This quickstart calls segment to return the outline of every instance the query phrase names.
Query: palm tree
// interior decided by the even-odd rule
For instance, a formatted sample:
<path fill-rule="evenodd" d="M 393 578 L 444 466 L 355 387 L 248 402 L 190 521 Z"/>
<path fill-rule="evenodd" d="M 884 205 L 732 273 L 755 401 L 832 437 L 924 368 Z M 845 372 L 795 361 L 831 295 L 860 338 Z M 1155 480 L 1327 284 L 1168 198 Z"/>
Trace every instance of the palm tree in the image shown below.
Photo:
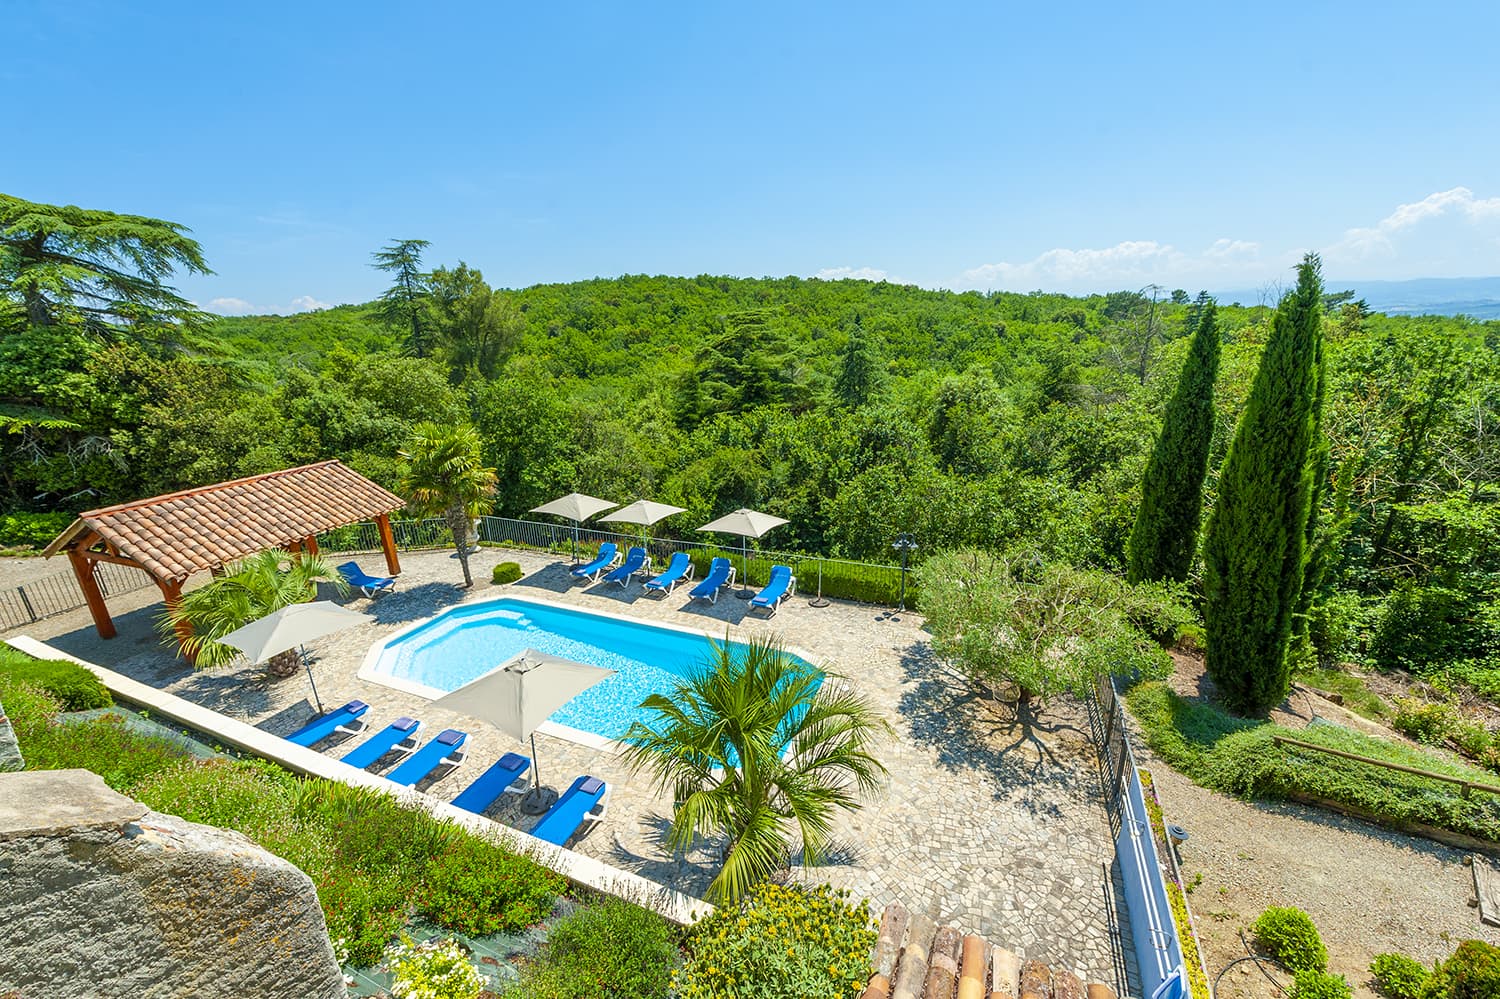
<path fill-rule="evenodd" d="M 409 499 L 414 510 L 422 515 L 443 517 L 449 527 L 461 562 L 466 588 L 473 585 L 466 541 L 470 521 L 481 514 L 496 485 L 496 470 L 483 465 L 481 438 L 474 428 L 466 424 L 446 426 L 428 421 L 414 426 L 408 446 L 398 453 L 405 464 L 399 488 Z"/>
<path fill-rule="evenodd" d="M 789 656 L 770 638 L 757 638 L 741 648 L 716 642 L 708 661 L 667 695 L 651 695 L 641 705 L 658 713 L 654 724 L 636 722 L 623 738 L 626 759 L 636 772 L 646 771 L 655 778 L 659 791 L 673 790 L 674 814 L 667 842 L 671 849 L 684 852 L 697 834 L 727 836 L 722 867 L 708 891 L 714 902 L 733 901 L 784 865 L 794 846 L 790 835 L 796 831 L 806 858 L 820 858 L 829 843 L 835 809 L 856 810 L 861 806 L 854 792 L 873 791 L 887 771 L 868 751 L 877 735 L 890 729 L 868 703 L 819 670 Z"/>
<path fill-rule="evenodd" d="M 218 641 L 235 630 L 287 606 L 312 600 L 319 580 L 332 583 L 341 595 L 348 592 L 348 585 L 330 563 L 317 556 L 302 554 L 294 556 L 284 550 L 274 549 L 258 553 L 232 566 L 230 572 L 184 595 L 157 618 L 157 627 L 165 642 L 176 642 L 175 628 L 181 620 L 192 625 L 193 634 L 181 647 L 199 669 L 223 666 L 241 654 L 239 650 Z M 297 649 L 291 649 L 274 655 L 267 663 L 268 673 L 280 679 L 297 673 L 301 661 Z"/>

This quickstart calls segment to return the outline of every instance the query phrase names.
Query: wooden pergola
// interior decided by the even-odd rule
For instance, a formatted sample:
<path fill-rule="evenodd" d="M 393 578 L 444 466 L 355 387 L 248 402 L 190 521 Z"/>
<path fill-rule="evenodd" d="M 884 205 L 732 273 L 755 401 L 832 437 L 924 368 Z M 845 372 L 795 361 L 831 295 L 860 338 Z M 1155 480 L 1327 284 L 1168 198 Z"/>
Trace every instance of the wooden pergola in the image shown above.
<path fill-rule="evenodd" d="M 156 581 L 169 608 L 177 605 L 188 577 L 205 570 L 218 574 L 237 560 L 273 548 L 318 554 L 317 534 L 363 521 L 375 521 L 389 574 L 399 574 L 400 567 L 389 515 L 404 506 L 404 501 L 336 460 L 332 460 L 84 512 L 42 552 L 48 557 L 66 551 L 99 635 L 107 640 L 117 634 L 95 574 L 96 563 L 109 562 L 141 569 Z M 191 637 L 191 627 L 184 622 L 178 625 L 179 642 Z"/>

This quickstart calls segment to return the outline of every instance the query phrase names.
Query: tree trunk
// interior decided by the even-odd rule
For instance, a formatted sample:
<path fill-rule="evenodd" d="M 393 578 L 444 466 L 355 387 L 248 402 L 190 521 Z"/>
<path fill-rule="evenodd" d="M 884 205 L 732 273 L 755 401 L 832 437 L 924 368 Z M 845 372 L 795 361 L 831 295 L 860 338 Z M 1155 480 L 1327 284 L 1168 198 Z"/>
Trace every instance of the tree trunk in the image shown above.
<path fill-rule="evenodd" d="M 453 540 L 462 567 L 465 588 L 472 588 L 473 582 L 469 562 L 469 553 L 467 543 L 467 536 L 469 524 L 466 513 L 461 509 L 456 512 L 450 510 L 446 516 Z"/>
<path fill-rule="evenodd" d="M 301 666 L 301 657 L 298 649 L 290 649 L 277 654 L 267 661 L 267 671 L 273 678 L 282 679 L 296 675 Z"/>

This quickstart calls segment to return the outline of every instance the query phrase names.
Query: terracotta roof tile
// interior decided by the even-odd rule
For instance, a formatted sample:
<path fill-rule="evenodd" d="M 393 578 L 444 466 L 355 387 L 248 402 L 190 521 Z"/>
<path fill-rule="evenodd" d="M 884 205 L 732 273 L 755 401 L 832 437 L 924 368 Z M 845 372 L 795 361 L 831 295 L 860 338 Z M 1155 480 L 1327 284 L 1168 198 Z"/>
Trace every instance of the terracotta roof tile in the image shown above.
<path fill-rule="evenodd" d="M 227 482 L 86 512 L 43 551 L 51 556 L 94 532 L 161 580 L 183 580 L 194 573 L 326 531 L 393 512 L 405 505 L 402 499 L 334 460 Z"/>

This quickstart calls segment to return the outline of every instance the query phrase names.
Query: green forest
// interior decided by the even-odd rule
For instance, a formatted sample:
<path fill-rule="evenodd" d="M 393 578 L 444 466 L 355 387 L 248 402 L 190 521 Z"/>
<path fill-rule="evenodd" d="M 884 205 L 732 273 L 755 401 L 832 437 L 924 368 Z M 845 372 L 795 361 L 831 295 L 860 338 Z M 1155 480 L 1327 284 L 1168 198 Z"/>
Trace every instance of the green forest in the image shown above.
<path fill-rule="evenodd" d="M 645 496 L 689 509 L 656 530 L 690 537 L 698 523 L 745 505 L 789 519 L 765 544 L 774 548 L 890 563 L 896 534 L 914 534 L 921 557 L 961 547 L 1025 553 L 1052 563 L 1124 574 L 1145 470 L 1206 299 L 1178 288 L 1082 296 L 938 291 L 863 280 L 633 276 L 511 289 L 494 288 L 468 263 L 424 260 L 421 240 L 396 241 L 371 258 L 392 290 L 377 301 L 291 316 L 208 317 L 170 290 L 170 275 L 209 267 L 183 228 L 137 218 L 129 252 L 86 243 L 87 219 L 69 218 L 67 254 L 26 241 L 49 224 L 30 203 L 0 197 L 0 543 L 37 543 L 81 509 L 334 457 L 389 487 L 398 480 L 397 453 L 418 421 L 472 422 L 499 480 L 492 511 L 509 517 L 573 489 L 625 502 Z M 1306 608 L 1318 659 L 1407 667 L 1500 691 L 1500 321 L 1374 315 L 1350 293 L 1331 288 L 1322 296 L 1324 481 L 1312 492 L 1321 508 L 1311 546 L 1327 564 Z M 1221 468 L 1271 327 L 1275 304 L 1216 303 L 1218 351 L 1202 517 L 1212 516 Z M 1199 593 L 1204 561 L 1193 550 L 1187 590 Z"/>

